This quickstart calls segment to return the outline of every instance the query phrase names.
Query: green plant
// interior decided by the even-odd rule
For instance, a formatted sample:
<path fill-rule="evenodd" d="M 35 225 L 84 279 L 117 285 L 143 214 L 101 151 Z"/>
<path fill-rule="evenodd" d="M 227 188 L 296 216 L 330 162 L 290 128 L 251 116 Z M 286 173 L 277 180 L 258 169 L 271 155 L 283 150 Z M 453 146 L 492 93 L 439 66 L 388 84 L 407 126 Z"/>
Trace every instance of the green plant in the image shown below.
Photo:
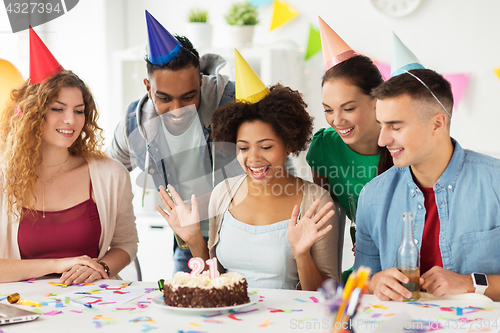
<path fill-rule="evenodd" d="M 197 9 L 192 9 L 190 12 L 188 18 L 190 23 L 191 22 L 197 22 L 206 23 L 207 21 L 208 16 L 208 12 L 207 10 Z"/>
<path fill-rule="evenodd" d="M 234 3 L 231 7 L 228 13 L 225 17 L 228 24 L 231 25 L 256 25 L 258 22 L 258 15 L 256 7 L 252 6 L 249 1 L 244 2 Z"/>

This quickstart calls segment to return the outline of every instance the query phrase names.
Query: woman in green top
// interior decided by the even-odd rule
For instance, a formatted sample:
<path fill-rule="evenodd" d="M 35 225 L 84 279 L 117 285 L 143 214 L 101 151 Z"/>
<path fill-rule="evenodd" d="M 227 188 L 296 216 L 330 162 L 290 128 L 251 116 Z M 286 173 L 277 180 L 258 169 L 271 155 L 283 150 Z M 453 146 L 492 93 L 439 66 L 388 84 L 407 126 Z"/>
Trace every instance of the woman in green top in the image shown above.
<path fill-rule="evenodd" d="M 356 55 L 328 69 L 323 78 L 322 86 L 323 94 L 323 103 L 326 119 L 331 127 L 320 129 L 314 136 L 307 155 L 307 161 L 312 169 L 314 182 L 330 191 L 332 198 L 337 199 L 351 221 L 355 221 L 355 211 L 359 194 L 364 185 L 377 175 L 385 171 L 393 165 L 392 158 L 386 148 L 377 145 L 380 127 L 376 120 L 375 110 L 376 100 L 370 94 L 371 90 L 383 82 L 380 72 L 376 66 L 367 56 Z M 351 235 L 353 243 L 353 253 L 355 246 L 355 224 L 351 224 Z M 346 281 L 353 268 L 342 272 L 343 281 Z M 345 222 L 339 217 L 340 233 L 345 229 Z M 354 208 L 350 210 L 348 197 L 352 197 Z M 343 241 L 339 245 L 338 253 L 342 256 Z"/>
<path fill-rule="evenodd" d="M 363 186 L 377 175 L 383 172 L 392 166 L 392 159 L 386 148 L 379 147 L 377 143 L 380 130 L 380 125 L 376 122 L 375 111 L 376 100 L 370 94 L 371 90 L 383 82 L 382 77 L 377 67 L 368 57 L 361 55 L 356 55 L 328 69 L 323 78 L 323 103 L 326 119 L 331 127 L 321 129 L 315 134 L 307 155 L 307 161 L 312 169 L 314 182 L 319 185 L 329 190 L 332 194 L 346 210 L 347 216 L 351 219 L 351 213 L 349 208 L 348 197 L 352 195 L 357 198 Z"/>

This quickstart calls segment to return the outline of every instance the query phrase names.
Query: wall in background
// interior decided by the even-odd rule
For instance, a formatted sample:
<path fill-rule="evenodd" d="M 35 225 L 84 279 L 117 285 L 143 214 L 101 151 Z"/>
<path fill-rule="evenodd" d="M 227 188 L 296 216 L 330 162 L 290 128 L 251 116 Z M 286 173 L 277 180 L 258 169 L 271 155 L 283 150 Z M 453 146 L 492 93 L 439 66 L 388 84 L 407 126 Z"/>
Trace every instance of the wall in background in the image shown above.
<path fill-rule="evenodd" d="M 497 40 L 500 23 L 496 16 L 500 9 L 500 2 L 487 0 L 423 0 L 415 12 L 404 18 L 390 18 L 376 11 L 369 0 L 312 0 L 308 1 L 288 0 L 301 14 L 288 24 L 269 33 L 273 5 L 259 6 L 260 22 L 256 28 L 254 43 L 261 46 L 283 44 L 305 49 L 310 23 L 316 26 L 318 14 L 337 31 L 352 48 L 382 62 L 390 63 L 391 45 L 391 31 L 395 31 L 426 67 L 434 69 L 441 73 L 471 73 L 469 85 L 455 112 L 452 123 L 452 134 L 464 147 L 499 156 L 497 125 L 500 121 L 500 81 L 492 70 L 500 66 L 500 46 Z M 210 21 L 214 25 L 213 46 L 224 45 L 225 22 L 223 17 L 233 0 L 189 0 L 185 1 L 159 0 L 86 0 L 80 2 L 74 9 L 56 20 L 35 28 L 65 68 L 72 69 L 88 83 L 94 93 L 101 111 L 101 125 L 105 130 L 108 144 L 117 121 L 124 111 L 116 107 L 113 87 L 120 84 L 112 75 L 112 51 L 136 46 L 143 51 L 146 41 L 146 28 L 143 10 L 147 9 L 171 31 L 183 34 L 186 30 L 186 17 L 190 8 L 200 6 L 209 9 Z M 319 53 L 303 64 L 300 87 L 309 105 L 309 112 L 316 118 L 315 125 L 318 129 L 326 126 L 321 105 L 320 79 L 322 74 L 322 57 Z M 28 75 L 28 46 L 27 31 L 12 35 L 5 10 L 0 8 L 0 56 L 14 63 L 26 78 Z M 142 77 L 128 78 L 137 81 L 140 89 L 142 82 Z M 139 96 L 129 96 L 131 100 Z"/>

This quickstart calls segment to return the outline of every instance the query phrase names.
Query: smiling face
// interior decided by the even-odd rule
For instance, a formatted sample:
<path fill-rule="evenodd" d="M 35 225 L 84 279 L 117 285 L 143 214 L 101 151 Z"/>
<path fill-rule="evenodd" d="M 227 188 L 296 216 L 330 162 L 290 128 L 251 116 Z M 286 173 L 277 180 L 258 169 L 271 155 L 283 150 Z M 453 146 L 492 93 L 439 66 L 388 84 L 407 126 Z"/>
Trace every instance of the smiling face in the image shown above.
<path fill-rule="evenodd" d="M 156 112 L 161 115 L 169 132 L 173 135 L 180 135 L 187 130 L 196 116 L 196 111 L 192 108 L 185 108 L 186 106 L 193 105 L 198 109 L 200 105 L 200 101 L 202 80 L 202 76 L 194 66 L 190 66 L 179 70 L 158 69 L 153 71 L 149 79 L 144 79 L 149 98 L 153 102 Z"/>
<path fill-rule="evenodd" d="M 358 87 L 352 84 L 347 80 L 344 79 L 326 80 L 323 86 L 323 104 L 325 111 L 325 116 L 328 123 L 340 136 L 347 145 L 356 152 L 364 154 L 377 154 L 378 148 L 376 144 L 380 128 L 375 118 L 375 112 L 376 100 L 370 96 L 362 93 Z M 366 152 L 363 147 L 372 147 L 371 152 Z"/>
<path fill-rule="evenodd" d="M 46 113 L 44 117 L 44 122 L 42 128 L 42 144 L 64 148 L 69 148 L 79 136 L 85 124 L 85 116 L 84 112 L 85 108 L 82 92 L 77 87 L 62 87 L 59 93 L 56 101 L 49 105 Z"/>
<path fill-rule="evenodd" d="M 425 119 L 421 116 L 421 110 L 417 109 L 417 102 L 407 95 L 403 95 L 395 98 L 389 98 L 377 101 L 377 120 L 382 125 L 378 144 L 381 146 L 386 146 L 391 154 L 395 166 L 400 167 L 413 166 L 418 167 L 421 165 L 432 164 L 434 147 L 433 138 L 433 120 Z"/>
<path fill-rule="evenodd" d="M 244 123 L 238 129 L 236 141 L 237 147 L 237 158 L 240 164 L 253 182 L 259 185 L 265 185 L 269 184 L 278 178 L 283 177 L 285 168 L 285 164 L 288 152 L 287 148 L 281 138 L 275 132 L 270 124 L 258 120 Z"/>

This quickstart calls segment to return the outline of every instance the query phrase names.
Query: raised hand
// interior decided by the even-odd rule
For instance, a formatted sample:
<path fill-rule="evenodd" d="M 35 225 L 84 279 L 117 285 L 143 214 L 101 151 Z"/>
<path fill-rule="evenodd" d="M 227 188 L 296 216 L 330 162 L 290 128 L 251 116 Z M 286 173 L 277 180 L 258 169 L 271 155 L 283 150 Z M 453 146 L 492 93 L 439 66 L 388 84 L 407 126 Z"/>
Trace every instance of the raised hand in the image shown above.
<path fill-rule="evenodd" d="M 198 204 L 193 193 L 191 200 L 192 210 L 189 209 L 175 190 L 170 184 L 167 187 L 175 200 L 175 202 L 166 191 L 164 187 L 160 185 L 160 190 L 159 194 L 165 210 L 158 205 L 157 208 L 158 212 L 163 216 L 173 231 L 187 243 L 201 235 L 200 226 L 200 220 L 198 208 Z"/>
<path fill-rule="evenodd" d="M 315 214 L 314 213 L 321 201 L 321 199 L 317 199 L 311 206 L 298 222 L 297 221 L 300 212 L 300 208 L 297 204 L 292 211 L 291 220 L 288 226 L 288 233 L 287 238 L 292 248 L 292 250 L 295 256 L 302 255 L 310 251 L 310 249 L 314 243 L 332 229 L 332 225 L 329 225 L 322 230 L 320 230 L 335 213 L 333 210 L 329 210 L 333 205 L 332 201 L 326 204 Z"/>

